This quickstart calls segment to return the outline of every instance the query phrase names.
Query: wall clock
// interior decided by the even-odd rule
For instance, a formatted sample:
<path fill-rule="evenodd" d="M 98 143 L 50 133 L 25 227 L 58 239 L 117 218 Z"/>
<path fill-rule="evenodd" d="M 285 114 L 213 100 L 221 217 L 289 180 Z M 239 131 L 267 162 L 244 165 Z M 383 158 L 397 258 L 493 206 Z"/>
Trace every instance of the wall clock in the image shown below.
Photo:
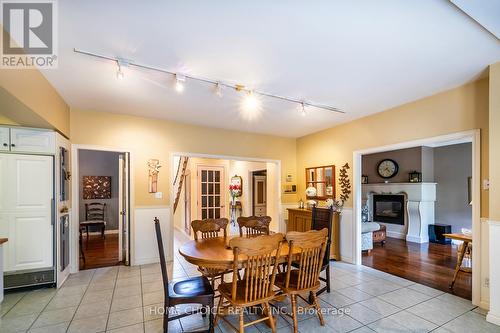
<path fill-rule="evenodd" d="M 391 159 L 385 159 L 381 161 L 380 161 L 377 167 L 377 171 L 380 177 L 385 178 L 391 178 L 395 176 L 398 172 L 399 168 L 398 163 Z"/>

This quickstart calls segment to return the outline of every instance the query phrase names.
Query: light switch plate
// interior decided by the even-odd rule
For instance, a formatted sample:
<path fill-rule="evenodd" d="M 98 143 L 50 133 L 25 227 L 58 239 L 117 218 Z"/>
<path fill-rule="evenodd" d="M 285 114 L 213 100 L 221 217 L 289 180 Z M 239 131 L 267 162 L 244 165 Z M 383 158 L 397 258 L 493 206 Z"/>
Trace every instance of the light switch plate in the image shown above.
<path fill-rule="evenodd" d="M 155 194 L 155 198 L 158 199 L 162 199 L 163 197 L 163 193 L 161 192 L 156 192 Z"/>

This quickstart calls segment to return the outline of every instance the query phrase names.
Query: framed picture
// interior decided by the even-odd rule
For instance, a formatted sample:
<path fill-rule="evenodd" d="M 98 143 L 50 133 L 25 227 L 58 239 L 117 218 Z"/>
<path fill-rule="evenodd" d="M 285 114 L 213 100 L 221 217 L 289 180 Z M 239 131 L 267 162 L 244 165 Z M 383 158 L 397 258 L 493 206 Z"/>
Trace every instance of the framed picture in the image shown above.
<path fill-rule="evenodd" d="M 111 176 L 82 176 L 83 194 L 83 199 L 87 200 L 90 199 L 111 199 Z"/>
<path fill-rule="evenodd" d="M 362 175 L 361 178 L 361 183 L 364 184 L 368 184 L 368 176 L 366 175 Z"/>

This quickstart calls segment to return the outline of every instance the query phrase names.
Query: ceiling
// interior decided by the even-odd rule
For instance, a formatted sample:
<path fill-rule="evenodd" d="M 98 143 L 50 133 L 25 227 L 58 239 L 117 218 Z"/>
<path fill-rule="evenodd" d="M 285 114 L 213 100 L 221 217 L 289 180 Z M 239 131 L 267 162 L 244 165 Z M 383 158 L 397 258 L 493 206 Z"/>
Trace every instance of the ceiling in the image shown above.
<path fill-rule="evenodd" d="M 44 70 L 44 74 L 71 107 L 165 119 L 206 126 L 294 137 L 301 136 L 455 87 L 475 79 L 492 63 L 500 60 L 500 42 L 450 2 L 443 0 L 409 1 L 392 0 L 322 1 L 204 1 L 67 0 L 58 2 L 59 30 L 59 67 L 55 70 Z M 330 105 L 345 110 L 345 115 L 308 107 L 306 117 L 302 117 L 293 103 L 262 97 L 260 110 L 255 114 L 242 113 L 241 104 L 242 94 L 225 88 L 222 99 L 214 93 L 214 86 L 188 80 L 183 94 L 175 92 L 173 76 L 127 67 L 124 80 L 117 80 L 115 63 L 74 53 L 73 48 L 119 57 L 177 72 L 242 84 L 250 88 Z"/>

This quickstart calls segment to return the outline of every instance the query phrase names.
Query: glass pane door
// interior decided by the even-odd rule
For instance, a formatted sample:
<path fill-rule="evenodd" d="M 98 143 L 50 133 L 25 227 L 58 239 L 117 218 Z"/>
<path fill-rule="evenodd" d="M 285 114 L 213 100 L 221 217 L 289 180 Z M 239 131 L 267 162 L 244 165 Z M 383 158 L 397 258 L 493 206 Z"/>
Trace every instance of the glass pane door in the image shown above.
<path fill-rule="evenodd" d="M 200 166 L 199 169 L 198 178 L 200 183 L 199 190 L 199 201 L 200 213 L 199 218 L 203 219 L 210 218 L 219 218 L 225 216 L 224 205 L 224 169 L 220 167 L 206 167 Z"/>

